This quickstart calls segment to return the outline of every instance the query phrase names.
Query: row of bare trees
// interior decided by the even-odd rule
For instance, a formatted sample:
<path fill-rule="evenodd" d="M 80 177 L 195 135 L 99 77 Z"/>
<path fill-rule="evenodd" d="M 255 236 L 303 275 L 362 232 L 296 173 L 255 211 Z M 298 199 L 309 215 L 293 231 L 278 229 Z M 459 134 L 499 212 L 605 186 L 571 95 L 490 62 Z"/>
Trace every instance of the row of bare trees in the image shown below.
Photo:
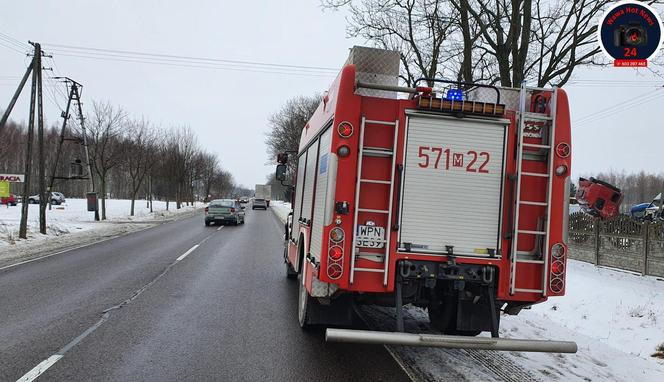
<path fill-rule="evenodd" d="M 165 200 L 168 208 L 170 201 L 174 201 L 177 208 L 198 200 L 206 200 L 208 196 L 219 197 L 231 196 L 235 188 L 233 176 L 221 167 L 217 156 L 202 149 L 195 134 L 189 127 L 183 126 L 163 129 L 144 118 L 132 118 L 124 109 L 106 102 L 93 102 L 92 107 L 85 119 L 91 166 L 96 187 L 101 201 L 101 218 L 106 220 L 106 198 L 126 198 L 132 201 L 130 214 L 134 216 L 136 200 L 145 198 L 152 209 L 152 199 Z M 23 173 L 27 130 L 24 124 L 11 121 L 0 132 L 0 140 L 4 146 L 0 153 L 0 172 L 13 173 Z M 80 122 L 71 118 L 55 176 L 65 178 L 71 175 L 71 163 L 80 160 L 86 169 L 85 155 L 80 141 L 81 135 Z M 86 180 L 57 180 L 52 191 L 59 191 L 70 197 L 83 197 L 89 188 Z M 59 126 L 45 129 L 46 155 L 47 165 L 55 160 L 59 136 Z M 31 193 L 37 194 L 36 187 Z"/>
<path fill-rule="evenodd" d="M 320 0 L 325 9 L 347 9 L 349 13 L 347 31 L 350 36 L 363 38 L 378 47 L 399 51 L 403 67 L 402 78 L 410 87 L 417 78 L 445 78 L 473 83 L 484 82 L 510 87 L 518 87 L 525 81 L 543 86 L 552 85 L 561 86 L 569 81 L 575 69 L 581 66 L 602 64 L 606 61 L 597 42 L 597 24 L 600 17 L 615 1 L 607 0 L 402 0 Z M 648 0 L 647 4 L 663 4 L 663 0 Z"/>

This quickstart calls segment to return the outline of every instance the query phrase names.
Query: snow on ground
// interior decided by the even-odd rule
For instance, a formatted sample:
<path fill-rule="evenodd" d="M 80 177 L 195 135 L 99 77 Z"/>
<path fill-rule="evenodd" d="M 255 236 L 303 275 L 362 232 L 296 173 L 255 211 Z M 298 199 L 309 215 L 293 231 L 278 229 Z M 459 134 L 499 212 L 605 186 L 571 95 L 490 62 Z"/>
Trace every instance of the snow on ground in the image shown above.
<path fill-rule="evenodd" d="M 280 219 L 285 222 L 288 215 L 291 211 L 291 203 L 282 201 L 271 201 L 270 204 L 271 209 L 275 212 Z"/>
<path fill-rule="evenodd" d="M 519 316 L 502 316 L 501 333 L 504 337 L 569 340 L 578 342 L 579 350 L 576 355 L 560 355 L 528 353 L 511 354 L 521 363 L 535 368 L 551 379 L 572 380 L 664 381 L 664 361 L 650 356 L 656 351 L 656 347 L 664 342 L 664 280 L 607 269 L 572 260 L 568 262 L 566 296 L 555 298 L 521 312 Z"/>
<path fill-rule="evenodd" d="M 541 380 L 574 381 L 664 381 L 664 360 L 651 357 L 659 345 L 664 343 L 664 280 L 653 277 L 637 275 L 599 267 L 570 259 L 568 263 L 566 296 L 554 298 L 523 311 L 517 316 L 501 315 L 501 337 L 576 341 L 579 347 L 577 354 L 560 354 L 509 352 L 503 354 Z M 438 349 L 426 349 L 414 348 L 404 352 L 403 348 L 394 348 L 399 355 L 431 380 L 436 380 L 433 376 L 440 374 L 438 369 L 446 369 L 450 357 L 454 357 L 462 365 L 461 359 L 484 353 L 469 354 Z M 426 311 L 409 305 L 406 309 L 407 316 L 420 321 L 420 329 L 428 327 Z M 275 207 L 273 211 L 284 221 L 290 210 L 290 203 L 273 202 Z M 467 380 L 479 380 L 473 373 L 466 375 Z M 431 362 L 435 359 L 440 359 L 440 363 Z"/>
<path fill-rule="evenodd" d="M 107 221 L 95 222 L 93 213 L 87 211 L 87 203 L 85 199 L 67 199 L 66 203 L 46 211 L 47 223 L 47 234 L 42 236 L 39 232 L 39 206 L 34 204 L 29 205 L 28 220 L 28 240 L 18 240 L 18 232 L 21 213 L 21 205 L 8 207 L 4 205 L 0 206 L 0 266 L 10 262 L 15 262 L 16 258 L 32 257 L 40 253 L 54 250 L 60 248 L 103 239 L 150 226 L 160 221 L 183 214 L 191 213 L 204 205 L 201 203 L 176 210 L 173 201 L 169 205 L 169 211 L 166 211 L 166 202 L 153 201 L 153 211 L 151 214 L 145 200 L 137 200 L 135 206 L 135 216 L 129 216 L 131 201 L 110 199 L 106 201 Z"/>

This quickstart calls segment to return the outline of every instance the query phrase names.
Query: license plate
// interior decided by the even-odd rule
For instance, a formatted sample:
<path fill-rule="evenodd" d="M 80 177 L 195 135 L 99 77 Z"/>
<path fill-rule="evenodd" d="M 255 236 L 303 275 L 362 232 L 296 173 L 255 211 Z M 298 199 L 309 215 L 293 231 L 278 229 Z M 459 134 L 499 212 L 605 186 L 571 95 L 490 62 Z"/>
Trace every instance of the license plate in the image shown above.
<path fill-rule="evenodd" d="M 384 248 L 384 241 L 385 231 L 383 227 L 360 225 L 357 227 L 356 238 L 356 247 L 377 248 Z"/>

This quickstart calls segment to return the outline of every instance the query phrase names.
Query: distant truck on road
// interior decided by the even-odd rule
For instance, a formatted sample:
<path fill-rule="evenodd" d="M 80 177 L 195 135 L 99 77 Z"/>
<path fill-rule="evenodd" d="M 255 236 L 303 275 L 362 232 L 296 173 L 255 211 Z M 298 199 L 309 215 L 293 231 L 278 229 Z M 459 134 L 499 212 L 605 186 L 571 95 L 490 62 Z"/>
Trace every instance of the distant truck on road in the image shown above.
<path fill-rule="evenodd" d="M 255 198 L 258 199 L 263 199 L 265 200 L 268 207 L 269 207 L 271 198 L 271 185 L 266 185 L 256 184 L 255 189 Z"/>

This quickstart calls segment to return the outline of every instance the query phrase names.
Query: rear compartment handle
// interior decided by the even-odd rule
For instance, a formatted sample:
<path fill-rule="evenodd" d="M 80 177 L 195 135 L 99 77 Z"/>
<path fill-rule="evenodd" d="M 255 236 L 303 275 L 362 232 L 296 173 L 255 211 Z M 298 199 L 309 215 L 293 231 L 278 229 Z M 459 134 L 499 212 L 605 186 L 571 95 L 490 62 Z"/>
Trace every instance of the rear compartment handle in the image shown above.
<path fill-rule="evenodd" d="M 394 213 L 395 219 L 391 229 L 394 231 L 399 231 L 399 223 L 400 201 L 401 192 L 402 174 L 404 166 L 401 163 L 396 166 L 397 177 L 396 190 L 397 195 L 396 196 L 395 211 L 395 215 Z"/>

